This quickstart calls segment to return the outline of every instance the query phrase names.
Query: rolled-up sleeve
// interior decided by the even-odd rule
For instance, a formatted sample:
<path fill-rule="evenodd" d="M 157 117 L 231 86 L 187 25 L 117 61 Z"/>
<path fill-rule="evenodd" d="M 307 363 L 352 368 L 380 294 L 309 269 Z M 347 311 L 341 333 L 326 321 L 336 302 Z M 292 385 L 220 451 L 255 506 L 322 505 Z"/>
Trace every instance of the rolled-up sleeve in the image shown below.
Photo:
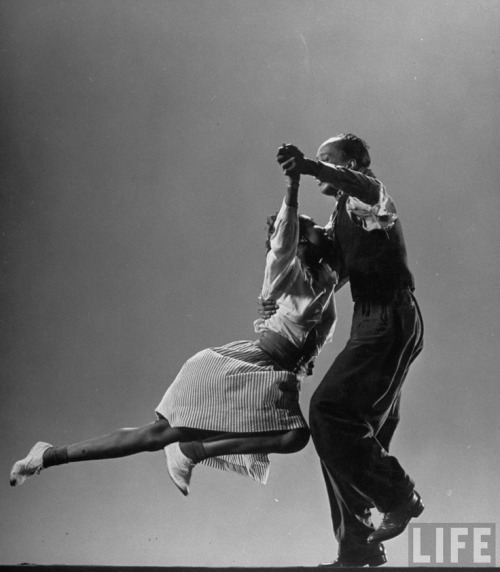
<path fill-rule="evenodd" d="M 298 215 L 298 211 L 297 207 L 289 206 L 283 201 L 274 224 L 274 232 L 270 240 L 271 251 L 281 258 L 294 257 L 297 250 L 298 236 L 299 232 Z"/>
<path fill-rule="evenodd" d="M 318 175 L 318 179 L 331 185 L 337 190 L 341 191 L 348 196 L 346 208 L 350 215 L 357 217 L 363 228 L 368 231 L 380 229 L 388 230 L 392 227 L 398 217 L 395 205 L 392 199 L 387 193 L 384 185 L 376 178 L 346 168 L 333 166 L 329 164 L 321 163 L 324 167 Z M 327 227 L 327 231 L 331 232 L 333 224 L 331 219 Z"/>
<path fill-rule="evenodd" d="M 383 186 L 381 182 L 374 178 L 348 168 L 332 165 L 328 163 L 320 162 L 321 167 L 316 178 L 324 183 L 327 183 L 336 189 L 342 191 L 348 195 L 356 198 L 369 205 L 376 205 L 381 201 L 383 190 Z"/>
<path fill-rule="evenodd" d="M 267 256 L 264 280 L 261 297 L 267 298 L 275 295 L 283 278 L 295 267 L 299 232 L 298 214 L 297 207 L 289 206 L 283 201 L 282 205 L 275 221 L 275 229 L 270 241 L 270 250 Z"/>

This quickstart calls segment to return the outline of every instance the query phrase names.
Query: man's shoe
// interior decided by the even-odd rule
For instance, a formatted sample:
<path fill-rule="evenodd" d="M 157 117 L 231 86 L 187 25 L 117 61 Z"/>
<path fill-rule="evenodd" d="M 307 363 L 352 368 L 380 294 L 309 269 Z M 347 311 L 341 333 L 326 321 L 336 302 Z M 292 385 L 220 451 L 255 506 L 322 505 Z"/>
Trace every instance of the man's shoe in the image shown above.
<path fill-rule="evenodd" d="M 181 450 L 178 442 L 177 442 L 165 447 L 164 449 L 166 457 L 168 472 L 172 480 L 179 490 L 186 496 L 189 494 L 189 487 L 192 471 L 195 465 L 193 461 L 183 454 Z"/>
<path fill-rule="evenodd" d="M 387 562 L 385 550 L 381 543 L 379 546 L 379 552 L 372 552 L 369 554 L 360 554 L 359 557 L 348 559 L 338 558 L 334 561 L 329 563 L 322 563 L 317 567 L 326 568 L 358 567 L 376 567 L 381 566 Z"/>
<path fill-rule="evenodd" d="M 406 528 L 411 519 L 420 516 L 424 509 L 424 505 L 419 494 L 415 490 L 409 501 L 391 511 L 384 514 L 381 524 L 368 538 L 368 543 L 385 541 L 395 537 L 402 533 Z"/>
<path fill-rule="evenodd" d="M 42 442 L 37 442 L 31 449 L 25 458 L 16 462 L 13 466 L 10 473 L 10 486 L 18 486 L 23 484 L 29 477 L 40 473 L 43 468 L 43 453 L 53 445 Z"/>

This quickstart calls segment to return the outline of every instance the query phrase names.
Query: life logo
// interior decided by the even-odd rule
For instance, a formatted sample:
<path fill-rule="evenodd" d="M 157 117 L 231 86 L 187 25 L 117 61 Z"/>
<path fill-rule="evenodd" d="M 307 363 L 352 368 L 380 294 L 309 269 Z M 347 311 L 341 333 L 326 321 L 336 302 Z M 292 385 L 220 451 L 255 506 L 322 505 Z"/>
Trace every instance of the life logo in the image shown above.
<path fill-rule="evenodd" d="M 418 524 L 410 524 L 408 528 L 409 538 L 408 546 L 409 550 L 408 556 L 409 566 L 416 567 L 430 566 L 435 567 L 495 567 L 496 557 L 496 529 L 494 523 L 420 523 Z"/>

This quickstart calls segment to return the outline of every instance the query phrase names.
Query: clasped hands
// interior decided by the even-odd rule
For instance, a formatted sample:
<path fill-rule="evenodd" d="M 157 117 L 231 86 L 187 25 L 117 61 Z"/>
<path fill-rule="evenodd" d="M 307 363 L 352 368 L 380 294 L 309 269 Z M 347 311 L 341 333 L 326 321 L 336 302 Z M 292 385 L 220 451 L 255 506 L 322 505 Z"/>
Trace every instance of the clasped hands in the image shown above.
<path fill-rule="evenodd" d="M 320 167 L 318 163 L 315 161 L 305 158 L 304 154 L 295 146 L 290 144 L 285 143 L 278 149 L 277 156 L 277 161 L 282 168 L 286 176 L 293 178 L 300 178 L 300 174 L 316 176 Z"/>

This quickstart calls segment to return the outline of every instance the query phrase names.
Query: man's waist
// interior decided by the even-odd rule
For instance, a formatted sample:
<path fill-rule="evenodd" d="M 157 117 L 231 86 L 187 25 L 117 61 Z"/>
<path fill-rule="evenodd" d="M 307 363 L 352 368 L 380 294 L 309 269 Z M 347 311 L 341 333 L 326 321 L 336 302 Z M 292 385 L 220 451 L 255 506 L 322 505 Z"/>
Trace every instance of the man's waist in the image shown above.
<path fill-rule="evenodd" d="M 405 290 L 413 291 L 415 287 L 413 276 L 409 271 L 396 275 L 384 275 L 370 274 L 362 276 L 354 276 L 349 275 L 350 286 L 353 300 L 363 299 L 380 300 L 389 300 L 393 298 L 398 291 Z"/>

